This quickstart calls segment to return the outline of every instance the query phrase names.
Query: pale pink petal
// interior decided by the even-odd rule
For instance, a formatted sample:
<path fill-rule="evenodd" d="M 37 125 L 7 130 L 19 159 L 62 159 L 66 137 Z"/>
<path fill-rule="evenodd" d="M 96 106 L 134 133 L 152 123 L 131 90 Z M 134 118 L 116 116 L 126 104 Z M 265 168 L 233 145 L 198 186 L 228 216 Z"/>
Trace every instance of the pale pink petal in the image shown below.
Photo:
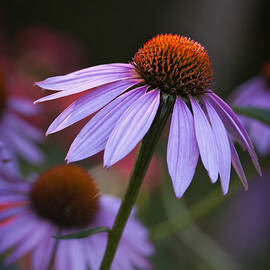
<path fill-rule="evenodd" d="M 197 101 L 190 97 L 194 117 L 195 131 L 196 137 L 200 153 L 201 158 L 205 168 L 208 172 L 210 178 L 213 183 L 217 181 L 219 169 L 217 147 L 214 134 L 209 122 L 200 105 L 199 105 Z"/>
<path fill-rule="evenodd" d="M 133 103 L 144 94 L 147 88 L 148 87 L 144 86 L 127 92 L 116 99 L 110 103 L 96 114 L 83 128 L 77 136 L 73 142 L 70 148 L 66 158 L 68 162 L 72 162 L 84 159 L 97 153 L 101 151 L 105 148 L 108 138 L 110 134 L 114 128 L 118 120 L 129 107 Z"/>
<path fill-rule="evenodd" d="M 231 151 L 231 156 L 232 164 L 235 170 L 243 185 L 246 191 L 248 188 L 248 183 L 243 169 L 238 155 L 236 150 L 233 144 L 230 139 L 229 139 Z"/>
<path fill-rule="evenodd" d="M 90 115 L 100 109 L 130 87 L 134 85 L 134 84 L 128 81 L 120 81 L 122 82 L 117 82 L 105 85 L 104 85 L 89 92 L 76 100 L 57 117 L 50 126 L 46 134 L 50 134 L 61 130 L 73 124 Z"/>
<path fill-rule="evenodd" d="M 222 122 L 217 113 L 210 103 L 208 103 L 203 97 L 202 99 L 203 101 L 207 111 L 215 138 L 218 150 L 219 170 L 219 172 L 221 180 L 221 185 L 222 191 L 224 195 L 228 192 L 229 186 L 230 177 L 231 165 L 231 153 L 229 141 L 228 137 L 227 132 Z"/>
<path fill-rule="evenodd" d="M 196 139 L 194 126 L 194 122 L 193 117 L 189 109 L 185 103 L 181 98 L 177 98 L 175 103 L 171 122 L 169 138 L 167 150 L 167 158 L 168 168 L 173 184 L 176 197 L 181 198 L 184 193 L 190 184 L 194 175 L 196 167 L 198 161 L 199 151 Z"/>
<path fill-rule="evenodd" d="M 112 132 L 108 140 L 105 148 L 104 159 L 104 166 L 109 167 L 124 157 L 135 147 L 148 131 L 153 121 L 157 111 L 159 104 L 160 98 L 160 94 L 158 90 L 153 90 L 145 94 L 134 103 L 122 116 L 118 121 L 115 128 Z"/>

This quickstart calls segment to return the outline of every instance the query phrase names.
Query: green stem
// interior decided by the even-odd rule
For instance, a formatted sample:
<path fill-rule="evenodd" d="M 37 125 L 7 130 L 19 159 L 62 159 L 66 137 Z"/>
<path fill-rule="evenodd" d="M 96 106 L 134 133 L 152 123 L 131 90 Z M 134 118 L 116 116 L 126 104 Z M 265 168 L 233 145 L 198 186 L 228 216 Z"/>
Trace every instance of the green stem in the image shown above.
<path fill-rule="evenodd" d="M 121 236 L 131 212 L 131 211 L 136 200 L 145 175 L 151 160 L 156 146 L 163 129 L 172 110 L 175 99 L 173 97 L 166 95 L 161 95 L 160 104 L 155 118 L 149 130 L 143 139 L 139 150 L 136 159 L 130 178 L 128 187 L 126 193 L 119 210 L 112 229 L 110 233 L 105 253 L 99 270 L 109 270 L 114 258 Z"/>
<path fill-rule="evenodd" d="M 47 270 L 52 270 L 53 268 L 54 262 L 56 255 L 57 249 L 59 244 L 59 240 L 55 240 L 53 248 L 51 257 L 48 265 Z M 56 235 L 60 235 L 61 231 L 61 229 L 59 229 Z"/>

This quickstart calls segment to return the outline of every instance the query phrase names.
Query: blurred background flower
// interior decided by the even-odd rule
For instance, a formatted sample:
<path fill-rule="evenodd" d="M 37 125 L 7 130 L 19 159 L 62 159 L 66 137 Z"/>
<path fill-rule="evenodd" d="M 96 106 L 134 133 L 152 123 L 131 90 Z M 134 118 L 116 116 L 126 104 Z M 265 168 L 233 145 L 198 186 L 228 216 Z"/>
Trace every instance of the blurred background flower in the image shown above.
<path fill-rule="evenodd" d="M 235 92 L 231 98 L 234 105 L 240 107 L 252 107 L 266 109 L 270 109 L 270 61 L 268 61 L 262 68 L 260 73 L 242 84 L 236 88 Z M 270 128 L 265 124 L 257 120 L 250 118 L 246 116 L 241 116 L 241 120 L 246 127 L 257 149 L 260 154 L 265 155 L 269 153 L 270 149 Z"/>
<path fill-rule="evenodd" d="M 83 270 L 91 269 L 98 270 L 104 253 L 107 239 L 107 232 L 103 231 L 90 237 L 82 239 L 66 239 L 59 242 L 51 236 L 62 235 L 86 229 L 92 229 L 96 227 L 104 227 L 111 228 L 115 217 L 120 206 L 120 200 L 112 196 L 99 194 L 99 190 L 91 176 L 81 167 L 69 165 L 62 165 L 50 169 L 37 176 L 31 181 L 6 175 L 0 171 L 1 184 L 0 191 L 0 233 L 1 237 L 0 252 L 2 253 L 14 247 L 13 251 L 9 254 L 6 260 L 6 265 L 10 265 L 26 255 L 31 254 L 32 268 L 41 270 L 54 269 L 60 270 L 65 269 L 75 270 L 79 268 Z M 134 208 L 130 218 L 111 270 L 131 270 L 138 266 L 148 270 L 152 267 L 148 259 L 154 252 L 153 246 L 148 240 L 148 231 L 135 217 L 136 210 Z"/>

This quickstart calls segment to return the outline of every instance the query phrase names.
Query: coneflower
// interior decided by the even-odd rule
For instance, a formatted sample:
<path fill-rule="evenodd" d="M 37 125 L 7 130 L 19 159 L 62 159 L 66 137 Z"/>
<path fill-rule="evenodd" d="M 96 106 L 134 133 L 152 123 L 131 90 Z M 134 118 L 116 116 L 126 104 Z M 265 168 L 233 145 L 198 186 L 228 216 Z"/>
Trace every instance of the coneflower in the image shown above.
<path fill-rule="evenodd" d="M 62 76 L 53 77 L 36 83 L 40 87 L 51 90 L 58 90 L 58 92 L 42 98 L 35 102 L 41 102 L 55 99 L 83 92 L 82 96 L 76 100 L 53 121 L 48 130 L 47 134 L 59 131 L 96 112 L 96 114 L 83 128 L 72 143 L 66 158 L 68 162 L 72 162 L 87 158 L 99 152 L 104 150 L 104 166 L 109 167 L 127 155 L 142 139 L 146 135 L 163 103 L 169 102 L 173 104 L 173 108 L 167 153 L 168 169 L 173 182 L 175 192 L 177 197 L 182 196 L 192 180 L 198 160 L 199 154 L 212 182 L 216 182 L 220 175 L 223 194 L 228 193 L 231 166 L 231 162 L 243 183 L 247 189 L 247 182 L 236 151 L 232 142 L 232 138 L 239 142 L 249 153 L 256 168 L 260 174 L 259 164 L 250 139 L 238 118 L 228 105 L 213 92 L 213 72 L 207 51 L 198 43 L 189 38 L 176 35 L 166 34 L 156 36 L 139 49 L 129 64 L 109 64 L 91 67 Z"/>

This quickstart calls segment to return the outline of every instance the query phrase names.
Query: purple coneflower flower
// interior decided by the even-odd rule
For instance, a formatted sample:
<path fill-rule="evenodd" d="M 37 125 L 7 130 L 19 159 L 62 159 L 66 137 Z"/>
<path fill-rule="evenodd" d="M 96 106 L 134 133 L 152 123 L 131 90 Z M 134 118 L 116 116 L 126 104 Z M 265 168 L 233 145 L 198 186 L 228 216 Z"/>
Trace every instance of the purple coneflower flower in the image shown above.
<path fill-rule="evenodd" d="M 39 176 L 33 183 L 11 177 L 5 182 L 5 186 L 0 188 L 0 253 L 4 252 L 15 246 L 6 260 L 7 265 L 12 263 L 28 253 L 32 253 L 32 270 L 46 270 L 51 263 L 56 245 L 56 241 L 52 236 L 60 233 L 64 234 L 85 228 L 104 226 L 111 227 L 120 205 L 120 200 L 108 195 L 99 196 L 97 187 L 92 179 L 86 171 L 80 167 L 69 165 L 65 165 L 50 169 Z M 88 238 L 67 240 L 60 240 L 57 244 L 53 269 L 58 270 L 98 269 L 103 256 L 107 240 L 107 233 L 99 233 Z M 131 270 L 136 268 L 149 269 L 151 265 L 146 257 L 153 253 L 153 248 L 147 239 L 148 232 L 144 226 L 134 218 L 135 211 L 129 220 L 118 249 L 112 270 Z"/>
<path fill-rule="evenodd" d="M 239 142 L 249 153 L 256 168 L 260 173 L 260 168 L 251 142 L 245 130 L 235 114 L 227 104 L 212 91 L 213 81 L 213 73 L 207 51 L 198 43 L 189 38 L 176 35 L 166 34 L 155 37 L 146 43 L 135 55 L 129 64 L 110 64 L 91 67 L 62 76 L 49 78 L 36 84 L 45 89 L 60 91 L 36 101 L 41 102 L 55 99 L 83 92 L 85 94 L 76 100 L 53 121 L 48 130 L 47 134 L 59 131 L 69 126 L 95 112 L 98 112 L 83 128 L 73 142 L 66 157 L 68 162 L 73 162 L 86 158 L 104 150 L 104 166 L 109 167 L 127 155 L 140 141 L 148 131 L 156 115 L 160 102 L 161 94 L 176 98 L 172 115 L 167 154 L 168 167 L 173 183 L 175 192 L 177 197 L 181 197 L 189 185 L 193 177 L 198 160 L 199 153 L 212 182 L 216 182 L 220 174 L 222 191 L 226 195 L 229 185 L 231 162 L 246 188 L 247 182 L 235 148 L 231 140 L 231 136 Z"/>
<path fill-rule="evenodd" d="M 270 60 L 263 68 L 261 73 L 262 74 L 250 79 L 238 87 L 232 98 L 233 104 L 240 107 L 254 107 L 266 109 L 270 109 Z M 240 116 L 243 123 L 249 132 L 251 137 L 254 142 L 256 148 L 260 154 L 265 155 L 269 153 L 270 149 L 270 127 L 254 119 L 249 118 L 245 116 Z"/>
<path fill-rule="evenodd" d="M 38 148 L 33 142 L 40 142 L 42 139 L 42 135 L 41 131 L 26 122 L 22 117 L 30 117 L 36 115 L 38 111 L 33 105 L 31 101 L 21 98 L 10 96 L 10 92 L 6 83 L 4 75 L 0 69 L 0 143 L 1 141 L 0 150 L 1 151 L 3 145 L 9 152 L 9 161 L 1 164 L 0 169 L 4 168 L 13 173 L 18 171 L 16 159 L 16 155 L 19 155 L 26 160 L 36 164 L 41 162 L 44 160 L 44 156 Z"/>

